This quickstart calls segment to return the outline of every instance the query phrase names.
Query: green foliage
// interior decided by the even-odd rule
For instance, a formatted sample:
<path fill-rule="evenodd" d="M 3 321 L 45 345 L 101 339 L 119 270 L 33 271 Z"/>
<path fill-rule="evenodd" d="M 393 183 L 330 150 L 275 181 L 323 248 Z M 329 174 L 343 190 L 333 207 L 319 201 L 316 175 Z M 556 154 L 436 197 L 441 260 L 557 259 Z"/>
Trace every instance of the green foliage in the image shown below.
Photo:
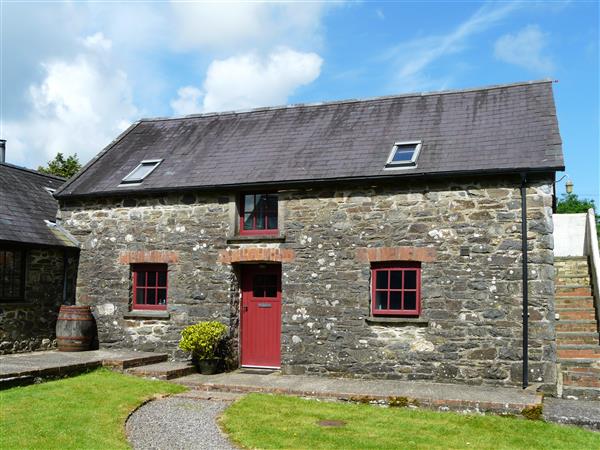
<path fill-rule="evenodd" d="M 59 449 L 63 450 L 76 449 L 92 450 L 97 449 L 130 449 L 125 434 L 125 422 L 128 414 L 149 398 L 186 391 L 183 386 L 165 382 L 142 379 L 113 372 L 104 369 L 100 369 L 83 375 L 22 387 L 18 387 L 0 391 L 0 446 L 3 450 L 16 449 Z"/>
<path fill-rule="evenodd" d="M 544 422 L 477 414 L 459 414 L 451 412 L 440 412 L 411 408 L 383 408 L 367 404 L 325 402 L 278 395 L 250 394 L 231 405 L 221 418 L 221 425 L 232 440 L 242 448 L 281 449 L 379 449 L 482 449 L 583 449 L 600 448 L 600 434 L 575 427 L 567 427 Z M 318 421 L 345 421 L 344 427 L 321 427 Z"/>
<path fill-rule="evenodd" d="M 210 359 L 215 357 L 218 349 L 222 344 L 226 336 L 227 331 L 227 327 L 221 323 L 216 321 L 205 321 L 186 327 L 181 333 L 182 337 L 178 345 L 182 350 L 190 352 L 198 359 Z"/>
<path fill-rule="evenodd" d="M 58 152 L 55 158 L 47 163 L 47 167 L 39 166 L 37 170 L 42 173 L 63 177 L 68 179 L 77 173 L 81 169 L 81 165 L 76 154 L 69 156 L 65 158 L 62 153 Z"/>
<path fill-rule="evenodd" d="M 563 194 L 563 198 L 558 201 L 556 211 L 558 214 L 579 213 L 587 213 L 590 208 L 594 209 L 596 212 L 595 204 L 593 199 L 579 199 L 577 195 L 573 193 L 569 194 Z M 600 238 L 600 215 L 595 213 L 596 228 L 598 237 Z"/>
<path fill-rule="evenodd" d="M 557 213 L 561 214 L 572 213 L 587 213 L 590 208 L 596 209 L 595 208 L 594 200 L 590 199 L 579 199 L 577 195 L 573 193 L 569 194 L 563 194 L 562 198 L 558 201 L 557 206 Z"/>

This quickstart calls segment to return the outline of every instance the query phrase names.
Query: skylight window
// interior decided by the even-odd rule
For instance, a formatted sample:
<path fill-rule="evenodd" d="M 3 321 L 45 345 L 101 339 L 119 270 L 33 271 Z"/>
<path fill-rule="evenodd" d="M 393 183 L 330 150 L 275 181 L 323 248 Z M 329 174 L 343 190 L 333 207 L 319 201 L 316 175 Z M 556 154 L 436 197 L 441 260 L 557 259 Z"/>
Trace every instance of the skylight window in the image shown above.
<path fill-rule="evenodd" d="M 122 180 L 121 184 L 140 183 L 149 175 L 150 175 L 162 161 L 162 159 L 157 159 L 153 160 L 145 160 L 141 162 L 138 166 L 125 177 Z"/>
<path fill-rule="evenodd" d="M 386 163 L 386 168 L 407 168 L 416 166 L 416 162 L 422 145 L 422 141 L 414 141 L 410 142 L 399 142 L 395 143 Z"/>

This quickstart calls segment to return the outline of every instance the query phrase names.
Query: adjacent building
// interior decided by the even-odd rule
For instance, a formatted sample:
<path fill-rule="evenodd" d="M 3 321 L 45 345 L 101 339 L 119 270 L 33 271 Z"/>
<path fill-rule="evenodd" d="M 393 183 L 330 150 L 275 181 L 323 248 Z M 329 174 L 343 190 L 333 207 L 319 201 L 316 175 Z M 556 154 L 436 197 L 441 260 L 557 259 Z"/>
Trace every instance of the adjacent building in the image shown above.
<path fill-rule="evenodd" d="M 60 305 L 74 303 L 76 273 L 79 250 L 77 243 L 55 224 L 58 203 L 53 197 L 53 193 L 66 180 L 9 164 L 2 161 L 0 165 L 0 354 L 53 348 L 55 344 L 55 326 Z"/>

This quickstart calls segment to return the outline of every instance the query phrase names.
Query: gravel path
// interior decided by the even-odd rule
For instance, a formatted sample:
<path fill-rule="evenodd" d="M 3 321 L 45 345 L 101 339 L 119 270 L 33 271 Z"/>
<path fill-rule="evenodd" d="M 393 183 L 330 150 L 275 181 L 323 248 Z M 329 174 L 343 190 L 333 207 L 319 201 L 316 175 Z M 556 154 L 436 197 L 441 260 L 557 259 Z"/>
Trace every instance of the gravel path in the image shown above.
<path fill-rule="evenodd" d="M 219 430 L 215 420 L 229 404 L 229 402 L 217 400 L 208 400 L 180 397 L 176 396 L 149 402 L 133 413 L 127 421 L 126 428 L 128 439 L 133 448 L 137 450 L 156 449 L 164 450 L 177 449 L 209 449 L 213 450 L 236 449 Z"/>

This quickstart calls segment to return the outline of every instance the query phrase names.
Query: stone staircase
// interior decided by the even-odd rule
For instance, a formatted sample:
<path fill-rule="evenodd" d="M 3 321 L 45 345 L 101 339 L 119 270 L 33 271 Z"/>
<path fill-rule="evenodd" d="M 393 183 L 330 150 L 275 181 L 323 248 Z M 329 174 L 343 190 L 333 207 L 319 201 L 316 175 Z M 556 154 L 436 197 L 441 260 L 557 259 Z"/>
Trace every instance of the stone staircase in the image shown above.
<path fill-rule="evenodd" d="M 559 319 L 556 323 L 557 339 L 557 358 L 561 368 L 563 388 L 562 393 L 563 398 L 573 398 L 585 400 L 600 400 L 600 341 L 599 330 L 589 272 L 588 261 L 586 255 L 581 257 L 559 257 L 555 258 L 556 277 L 555 282 L 555 306 Z"/>

